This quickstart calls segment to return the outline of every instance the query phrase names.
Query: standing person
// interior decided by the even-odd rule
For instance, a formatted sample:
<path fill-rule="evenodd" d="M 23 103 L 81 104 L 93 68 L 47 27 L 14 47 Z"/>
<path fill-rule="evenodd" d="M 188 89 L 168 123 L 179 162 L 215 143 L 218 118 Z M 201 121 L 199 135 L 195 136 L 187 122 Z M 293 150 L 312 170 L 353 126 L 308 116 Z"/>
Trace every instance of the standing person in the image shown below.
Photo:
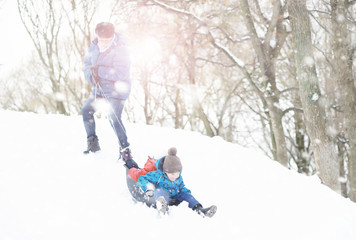
<path fill-rule="evenodd" d="M 128 98 L 131 90 L 130 73 L 130 61 L 126 45 L 125 40 L 121 34 L 115 31 L 114 24 L 107 22 L 103 22 L 96 25 L 95 32 L 97 37 L 92 41 L 87 54 L 84 59 L 84 70 L 86 78 L 90 83 L 93 89 L 91 94 L 82 108 L 82 116 L 87 135 L 87 150 L 83 153 L 95 152 L 100 150 L 98 138 L 96 134 L 94 114 L 97 110 L 96 100 L 101 99 L 107 102 L 110 110 L 109 114 L 110 122 L 118 138 L 120 149 L 120 156 L 128 168 L 137 167 L 137 163 L 133 160 L 130 149 L 125 128 L 122 122 L 121 117 L 125 102 Z"/>

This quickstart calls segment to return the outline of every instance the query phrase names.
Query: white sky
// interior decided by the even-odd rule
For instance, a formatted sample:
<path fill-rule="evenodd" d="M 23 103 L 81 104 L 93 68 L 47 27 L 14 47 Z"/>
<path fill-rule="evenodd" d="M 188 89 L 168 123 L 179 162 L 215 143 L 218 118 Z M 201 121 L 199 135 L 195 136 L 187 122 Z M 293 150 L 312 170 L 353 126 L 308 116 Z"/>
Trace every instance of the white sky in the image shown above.
<path fill-rule="evenodd" d="M 17 0 L 5 0 L 0 6 L 0 27 L 1 31 L 0 44 L 0 75 L 4 76 L 11 70 L 15 69 L 23 63 L 27 57 L 31 54 L 34 49 L 32 41 L 29 36 L 24 27 L 19 15 L 17 7 Z M 98 13 L 96 17 L 98 22 L 104 21 L 108 21 L 107 17 L 110 11 L 104 3 Z M 146 51 L 149 51 L 148 56 L 153 51 L 152 47 L 158 45 L 156 44 L 146 49 Z M 138 55 L 142 55 L 146 54 L 142 47 L 139 48 L 140 54 Z M 133 49 L 133 57 L 135 57 L 135 49 Z M 143 56 L 138 56 L 136 57 L 140 58 Z"/>
<path fill-rule="evenodd" d="M 31 49 L 33 49 L 32 43 L 22 23 L 17 10 L 17 2 L 14 0 L 5 0 L 4 4 L 0 5 L 0 27 L 1 31 L 0 44 L 0 64 L 2 64 L 0 68 L 0 74 L 2 74 L 6 71 L 10 70 L 21 63 L 23 59 L 31 53 Z"/>
<path fill-rule="evenodd" d="M 0 44 L 0 75 L 5 75 L 9 71 L 19 66 L 24 60 L 27 57 L 31 54 L 34 49 L 32 41 L 29 36 L 24 27 L 18 12 L 16 0 L 4 0 L 0 6 L 0 27 L 1 31 Z M 98 18 L 103 21 L 109 20 L 102 17 L 108 15 L 105 11 L 101 10 L 105 13 L 98 14 Z"/>

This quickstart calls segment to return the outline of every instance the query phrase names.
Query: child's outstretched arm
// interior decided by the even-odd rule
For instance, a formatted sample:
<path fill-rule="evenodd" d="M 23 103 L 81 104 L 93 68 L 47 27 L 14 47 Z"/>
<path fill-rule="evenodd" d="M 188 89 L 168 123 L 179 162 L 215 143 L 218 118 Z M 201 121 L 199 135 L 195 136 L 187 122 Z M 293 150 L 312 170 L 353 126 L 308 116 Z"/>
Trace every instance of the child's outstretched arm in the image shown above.
<path fill-rule="evenodd" d="M 180 185 L 179 186 L 180 192 L 183 193 L 191 193 L 191 191 L 187 188 L 186 187 L 183 181 L 182 181 Z"/>

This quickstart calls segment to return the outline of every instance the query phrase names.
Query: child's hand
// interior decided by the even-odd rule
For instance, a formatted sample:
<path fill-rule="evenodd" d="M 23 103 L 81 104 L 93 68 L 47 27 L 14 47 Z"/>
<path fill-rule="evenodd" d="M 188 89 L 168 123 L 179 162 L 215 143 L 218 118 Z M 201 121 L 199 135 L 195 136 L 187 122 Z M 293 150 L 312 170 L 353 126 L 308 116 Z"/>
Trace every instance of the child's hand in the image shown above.
<path fill-rule="evenodd" d="M 145 196 L 145 197 L 150 198 L 154 196 L 154 191 L 150 189 L 148 189 L 147 191 L 146 189 Z"/>

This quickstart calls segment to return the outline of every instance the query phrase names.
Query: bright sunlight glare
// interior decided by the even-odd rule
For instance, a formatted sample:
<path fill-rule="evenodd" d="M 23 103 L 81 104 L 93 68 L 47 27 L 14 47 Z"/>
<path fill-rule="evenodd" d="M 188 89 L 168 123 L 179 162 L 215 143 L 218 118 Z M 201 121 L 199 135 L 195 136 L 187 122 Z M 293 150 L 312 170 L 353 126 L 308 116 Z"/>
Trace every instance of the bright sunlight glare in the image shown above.
<path fill-rule="evenodd" d="M 97 111 L 105 115 L 108 115 L 111 109 L 111 107 L 109 103 L 108 104 L 107 100 L 103 99 L 97 99 L 94 104 L 96 105 L 94 106 Z"/>
<path fill-rule="evenodd" d="M 153 37 L 149 37 L 149 38 L 144 39 L 141 41 L 137 41 L 136 44 L 131 46 L 130 52 L 132 60 L 136 62 L 149 62 L 155 59 L 159 58 L 159 57 L 161 53 L 161 46 L 158 40 Z"/>

